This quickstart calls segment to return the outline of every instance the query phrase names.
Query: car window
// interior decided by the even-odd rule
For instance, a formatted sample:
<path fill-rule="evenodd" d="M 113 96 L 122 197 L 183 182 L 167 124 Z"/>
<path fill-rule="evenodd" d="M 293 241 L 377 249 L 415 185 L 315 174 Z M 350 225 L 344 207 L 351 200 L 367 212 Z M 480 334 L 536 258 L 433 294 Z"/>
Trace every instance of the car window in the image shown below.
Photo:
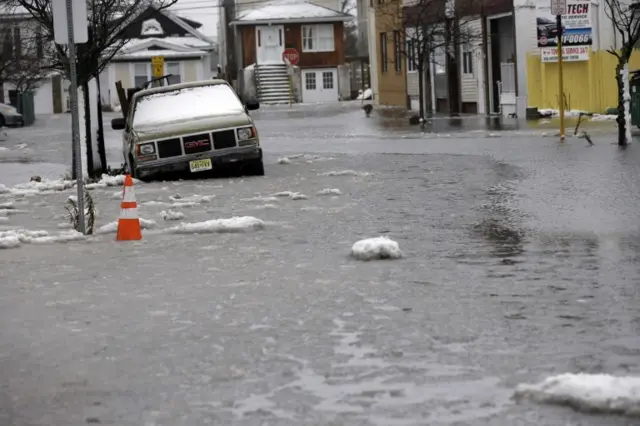
<path fill-rule="evenodd" d="M 220 115 L 244 112 L 244 107 L 234 92 L 228 85 L 222 84 L 192 87 L 166 92 L 147 95 L 137 99 L 133 110 L 133 126 L 161 123 L 171 121 L 205 117 L 212 115 Z"/>

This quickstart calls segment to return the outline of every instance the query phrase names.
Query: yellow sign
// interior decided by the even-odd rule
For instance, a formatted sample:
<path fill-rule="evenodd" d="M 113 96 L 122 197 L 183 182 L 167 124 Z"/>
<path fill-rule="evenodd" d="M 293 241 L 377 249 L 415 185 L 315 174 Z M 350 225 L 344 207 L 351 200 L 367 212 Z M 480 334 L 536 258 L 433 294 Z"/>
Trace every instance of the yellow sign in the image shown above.
<path fill-rule="evenodd" d="M 153 56 L 152 59 L 153 74 L 154 78 L 159 78 L 163 76 L 164 74 L 164 57 L 160 56 Z"/>

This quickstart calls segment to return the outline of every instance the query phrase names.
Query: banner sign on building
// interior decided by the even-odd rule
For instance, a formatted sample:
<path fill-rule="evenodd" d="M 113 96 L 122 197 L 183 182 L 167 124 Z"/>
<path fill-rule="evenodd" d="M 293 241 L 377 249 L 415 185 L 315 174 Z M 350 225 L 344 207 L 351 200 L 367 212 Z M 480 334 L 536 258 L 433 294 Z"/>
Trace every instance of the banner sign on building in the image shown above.
<path fill-rule="evenodd" d="M 566 13 L 562 15 L 563 38 L 562 41 L 564 46 L 588 46 L 592 44 L 591 5 L 590 0 L 567 0 Z M 557 46 L 558 34 L 555 15 L 551 15 L 550 2 L 538 2 L 536 25 L 537 25 L 537 33 L 538 47 L 543 48 Z"/>
<path fill-rule="evenodd" d="M 567 47 L 563 46 L 563 61 L 567 62 L 588 61 L 589 59 L 589 46 L 569 46 Z M 546 48 L 541 48 L 541 58 L 542 62 L 557 62 L 558 58 L 557 47 L 548 47 Z"/>

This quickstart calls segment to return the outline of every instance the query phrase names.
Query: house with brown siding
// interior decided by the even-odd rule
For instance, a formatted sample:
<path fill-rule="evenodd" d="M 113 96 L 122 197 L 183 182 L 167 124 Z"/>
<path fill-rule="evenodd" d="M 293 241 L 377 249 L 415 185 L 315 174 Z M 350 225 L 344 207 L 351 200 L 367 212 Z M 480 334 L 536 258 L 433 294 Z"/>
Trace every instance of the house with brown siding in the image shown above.
<path fill-rule="evenodd" d="M 375 72 L 377 76 L 377 104 L 392 106 L 407 106 L 408 102 L 407 93 L 407 86 L 406 61 L 402 47 L 405 41 L 404 33 L 402 0 L 370 0 L 370 6 L 373 10 L 375 39 L 368 42 L 375 46 L 375 60 L 370 59 L 372 67 L 376 67 Z"/>
<path fill-rule="evenodd" d="M 354 18 L 350 15 L 344 14 L 336 10 L 301 0 L 295 1 L 286 0 L 261 5 L 247 11 L 230 24 L 235 30 L 241 69 L 253 68 L 259 100 L 268 103 L 289 103 L 289 75 L 283 57 L 284 49 L 295 49 L 298 53 L 299 61 L 296 65 L 299 69 L 302 102 L 309 103 L 339 101 L 341 91 L 339 73 L 339 68 L 345 64 L 344 35 L 344 22 Z"/>

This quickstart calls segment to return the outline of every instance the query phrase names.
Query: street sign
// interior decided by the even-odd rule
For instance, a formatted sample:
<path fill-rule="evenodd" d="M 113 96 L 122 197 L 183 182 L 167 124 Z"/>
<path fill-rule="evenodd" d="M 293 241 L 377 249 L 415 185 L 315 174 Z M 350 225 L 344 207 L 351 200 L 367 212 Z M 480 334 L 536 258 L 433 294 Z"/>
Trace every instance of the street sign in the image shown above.
<path fill-rule="evenodd" d="M 54 39 L 55 43 L 65 45 L 69 43 L 69 30 L 67 10 L 67 0 L 52 0 L 52 12 L 54 35 Z M 75 44 L 87 43 L 88 39 L 88 30 L 87 7 L 86 0 L 71 0 L 71 6 L 73 11 L 71 20 L 73 23 L 73 39 Z"/>
<path fill-rule="evenodd" d="M 152 57 L 152 62 L 153 74 L 154 78 L 159 78 L 163 77 L 164 73 L 164 57 L 160 56 L 156 56 Z"/>
<path fill-rule="evenodd" d="M 300 56 L 298 52 L 295 48 L 287 48 L 283 51 L 282 55 L 282 59 L 286 64 L 287 60 L 290 65 L 297 65 L 299 62 Z"/>
<path fill-rule="evenodd" d="M 550 11 L 552 15 L 562 15 L 566 14 L 567 8 L 567 4 L 566 0 L 551 0 L 551 4 Z"/>

